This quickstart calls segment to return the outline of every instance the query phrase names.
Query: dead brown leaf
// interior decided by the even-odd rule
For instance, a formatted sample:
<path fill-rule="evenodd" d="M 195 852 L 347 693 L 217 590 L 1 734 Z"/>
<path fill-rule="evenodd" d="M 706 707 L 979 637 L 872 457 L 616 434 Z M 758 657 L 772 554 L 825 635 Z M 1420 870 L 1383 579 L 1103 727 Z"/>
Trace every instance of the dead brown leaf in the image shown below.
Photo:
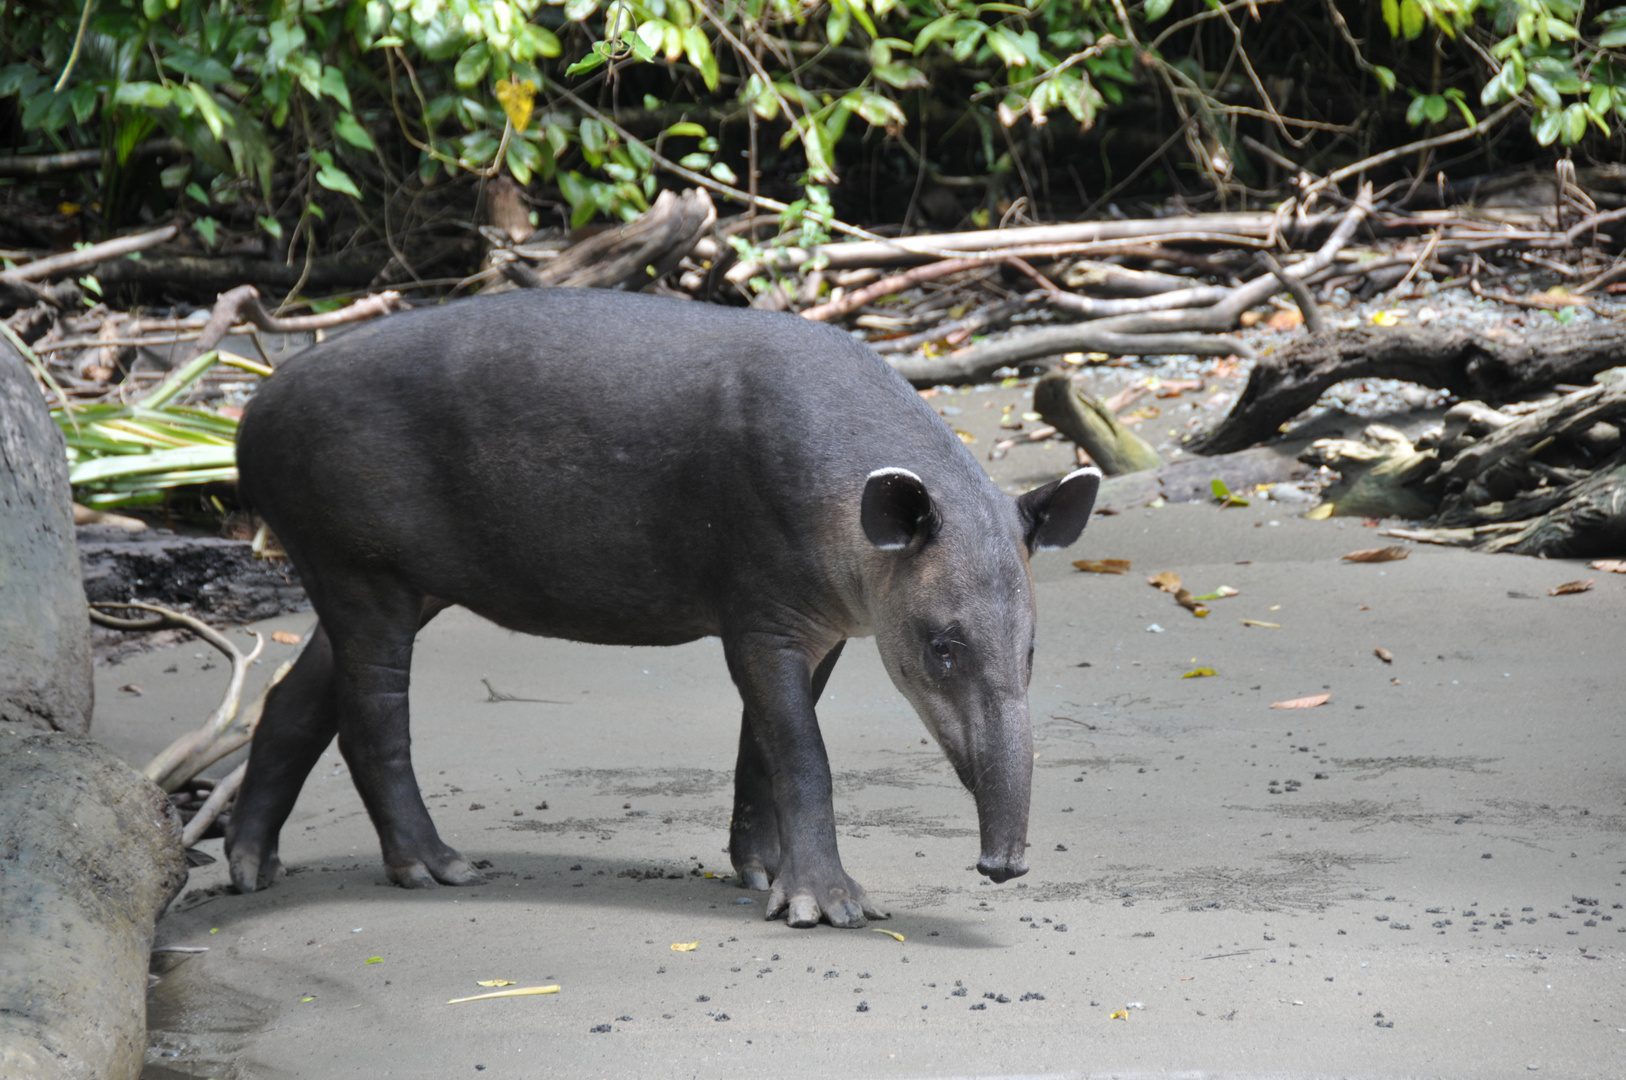
<path fill-rule="evenodd" d="M 302 636 L 296 633 L 278 630 L 272 632 L 271 636 L 273 641 L 285 645 L 298 645 L 302 640 Z"/>
<path fill-rule="evenodd" d="M 1549 590 L 1548 596 L 1557 596 L 1583 593 L 1592 590 L 1595 581 L 1589 579 L 1584 581 L 1573 581 L 1561 584 Z"/>
<path fill-rule="evenodd" d="M 1131 560 L 1121 559 L 1101 559 L 1099 560 L 1079 560 L 1073 562 L 1073 566 L 1080 571 L 1090 573 L 1120 575 L 1129 571 L 1131 567 Z"/>
<path fill-rule="evenodd" d="M 1275 702 L 1269 706 L 1273 709 L 1302 709 L 1318 707 L 1330 701 L 1331 693 L 1324 693 L 1304 697 Z"/>
<path fill-rule="evenodd" d="M 1388 650 L 1380 647 L 1374 648 L 1374 655 L 1386 664 L 1391 664 L 1394 658 L 1392 653 Z"/>
<path fill-rule="evenodd" d="M 1165 571 L 1151 576 L 1147 580 L 1148 584 L 1166 592 L 1175 593 L 1181 589 L 1181 580 L 1178 574 L 1171 571 Z"/>
<path fill-rule="evenodd" d="M 1195 600 L 1190 591 L 1184 588 L 1180 588 L 1174 594 L 1174 598 L 1179 605 L 1193 613 L 1196 617 L 1203 618 L 1209 614 L 1209 608 Z"/>
<path fill-rule="evenodd" d="M 1289 329 L 1303 324 L 1303 314 L 1295 308 L 1291 310 L 1278 310 L 1264 320 L 1266 326 L 1271 329 L 1280 331 Z"/>
<path fill-rule="evenodd" d="M 1159 398 L 1177 398 L 1187 391 L 1200 389 L 1203 385 L 1201 380 L 1189 379 L 1185 380 L 1162 380 L 1154 389 L 1155 396 Z"/>
<path fill-rule="evenodd" d="M 1588 567 L 1599 571 L 1626 574 L 1626 560 L 1610 559 L 1592 561 Z"/>
<path fill-rule="evenodd" d="M 1408 557 L 1410 549 L 1400 546 L 1391 546 L 1386 548 L 1376 549 L 1366 549 L 1355 551 L 1343 556 L 1343 561 L 1348 561 L 1354 563 L 1378 563 L 1402 560 Z"/>

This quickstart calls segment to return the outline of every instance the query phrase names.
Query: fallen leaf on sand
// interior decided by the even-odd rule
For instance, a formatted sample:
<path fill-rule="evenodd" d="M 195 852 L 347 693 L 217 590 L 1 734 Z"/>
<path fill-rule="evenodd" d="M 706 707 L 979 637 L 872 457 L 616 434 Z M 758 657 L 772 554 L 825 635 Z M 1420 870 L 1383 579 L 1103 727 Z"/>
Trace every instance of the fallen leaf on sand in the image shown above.
<path fill-rule="evenodd" d="M 1127 1021 L 1128 1017 L 1128 1013 L 1127 1010 L 1120 1010 L 1110 1014 L 1109 1019 L 1114 1020 L 1122 1020 Z"/>
<path fill-rule="evenodd" d="M 448 1004 L 490 999 L 539 995 L 559 993 L 560 985 L 548 985 L 497 991 L 490 993 L 448 1000 Z"/>
<path fill-rule="evenodd" d="M 515 985 L 514 980 L 498 979 L 484 980 L 477 981 L 477 985 L 484 987 L 502 987 Z"/>
<path fill-rule="evenodd" d="M 1206 601 L 1233 597 L 1240 594 L 1240 590 L 1227 586 L 1222 585 L 1218 589 L 1211 593 L 1197 596 L 1193 598 L 1198 601 Z"/>
<path fill-rule="evenodd" d="M 684 952 L 693 951 L 698 949 L 699 941 L 687 943 L 673 943 L 670 947 L 672 951 Z"/>
<path fill-rule="evenodd" d="M 1596 560 L 1588 564 L 1590 568 L 1600 571 L 1626 574 L 1626 560 L 1607 559 L 1605 560 Z"/>
<path fill-rule="evenodd" d="M 876 928 L 871 928 L 873 932 L 881 933 L 891 937 L 900 943 L 905 941 L 905 935 L 899 932 Z"/>
<path fill-rule="evenodd" d="M 1592 590 L 1595 581 L 1589 579 L 1584 581 L 1572 581 L 1561 584 L 1549 590 L 1549 596 L 1556 596 L 1582 593 Z"/>
<path fill-rule="evenodd" d="M 297 645 L 301 643 L 302 639 L 302 635 L 287 631 L 278 630 L 271 633 L 272 640 L 280 644 L 289 645 Z"/>
<path fill-rule="evenodd" d="M 1121 559 L 1101 559 L 1099 560 L 1080 560 L 1073 562 L 1073 566 L 1080 571 L 1090 573 L 1120 575 L 1128 572 L 1131 567 L 1131 560 Z"/>
<path fill-rule="evenodd" d="M 1375 656 L 1385 663 L 1388 664 L 1392 663 L 1394 658 L 1392 653 L 1388 650 L 1377 646 L 1373 651 Z"/>
<path fill-rule="evenodd" d="M 380 956 L 375 956 L 364 960 L 364 966 L 383 962 L 383 958 Z"/>
<path fill-rule="evenodd" d="M 1198 668 L 1182 675 L 1181 679 L 1187 679 L 1214 676 L 1218 673 L 1212 668 Z"/>
<path fill-rule="evenodd" d="M 1334 504 L 1330 502 L 1322 502 L 1315 507 L 1307 511 L 1303 516 L 1308 520 L 1324 520 L 1332 515 L 1334 508 Z"/>
<path fill-rule="evenodd" d="M 1272 703 L 1269 708 L 1276 709 L 1301 709 L 1317 707 L 1330 701 L 1331 693 L 1324 693 Z"/>
<path fill-rule="evenodd" d="M 1296 309 L 1291 310 L 1278 310 L 1264 320 L 1266 326 L 1271 329 L 1278 330 L 1286 330 L 1303 324 L 1303 315 Z"/>
<path fill-rule="evenodd" d="M 300 1003 L 307 1003 L 311 1001 L 315 1000 L 314 996 L 305 996 L 300 999 Z"/>
<path fill-rule="evenodd" d="M 974 444 L 977 441 L 975 435 L 960 429 L 952 429 L 955 435 L 966 445 Z"/>
<path fill-rule="evenodd" d="M 1177 603 L 1191 612 L 1198 618 L 1205 618 L 1209 613 L 1209 609 L 1194 599 L 1188 589 L 1181 588 L 1175 592 L 1174 597 Z"/>
<path fill-rule="evenodd" d="M 1264 628 L 1281 629 L 1280 624 L 1249 619 L 1240 619 L 1239 621 L 1243 626 Z"/>
<path fill-rule="evenodd" d="M 142 696 L 144 691 L 137 685 L 132 683 L 119 687 L 119 691 L 128 693 L 134 696 Z"/>
<path fill-rule="evenodd" d="M 1410 550 L 1401 546 L 1391 546 L 1386 548 L 1358 550 L 1343 556 L 1343 561 L 1355 563 L 1378 563 L 1402 560 L 1408 557 Z"/>
<path fill-rule="evenodd" d="M 1171 571 L 1165 571 L 1151 576 L 1147 580 L 1148 584 L 1171 594 L 1179 591 L 1181 587 L 1181 580 L 1178 574 Z"/>

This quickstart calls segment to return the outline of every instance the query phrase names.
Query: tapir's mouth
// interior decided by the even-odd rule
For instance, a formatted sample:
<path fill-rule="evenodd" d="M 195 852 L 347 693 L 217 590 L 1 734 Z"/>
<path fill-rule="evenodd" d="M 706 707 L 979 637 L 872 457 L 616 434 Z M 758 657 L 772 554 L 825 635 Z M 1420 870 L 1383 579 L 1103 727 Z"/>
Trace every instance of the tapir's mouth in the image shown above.
<path fill-rule="evenodd" d="M 1027 874 L 1029 869 L 1024 860 L 1018 860 L 1011 862 L 991 859 L 985 856 L 980 858 L 977 867 L 979 872 L 996 883 L 1001 883 Z"/>

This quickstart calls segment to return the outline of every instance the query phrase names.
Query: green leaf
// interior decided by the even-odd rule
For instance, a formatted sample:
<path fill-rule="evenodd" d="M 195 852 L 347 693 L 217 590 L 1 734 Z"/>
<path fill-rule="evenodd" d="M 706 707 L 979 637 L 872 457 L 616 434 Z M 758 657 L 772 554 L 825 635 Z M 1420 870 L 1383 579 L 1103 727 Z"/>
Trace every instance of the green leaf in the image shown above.
<path fill-rule="evenodd" d="M 204 241 L 207 246 L 212 247 L 216 246 L 217 240 L 218 221 L 211 217 L 206 216 L 197 219 L 193 224 L 194 229 Z"/>
<path fill-rule="evenodd" d="M 1383 19 L 1392 37 L 1399 37 L 1401 32 L 1399 0 L 1382 0 L 1381 9 Z"/>
<path fill-rule="evenodd" d="M 1168 12 L 1172 6 L 1173 0 L 1147 0 L 1144 9 L 1145 18 L 1149 24 L 1161 20 Z"/>
<path fill-rule="evenodd" d="M 341 112 L 334 124 L 334 133 L 347 143 L 360 149 L 371 151 L 375 149 L 375 145 L 370 135 L 351 112 Z"/>
<path fill-rule="evenodd" d="M 720 161 L 711 166 L 709 172 L 712 177 L 727 185 L 735 185 L 738 179 L 735 173 L 725 164 Z"/>
<path fill-rule="evenodd" d="M 582 148 L 589 153 L 602 154 L 606 145 L 605 129 L 599 121 L 590 118 L 581 120 L 579 128 L 579 135 Z"/>
<path fill-rule="evenodd" d="M 602 53 L 596 50 L 588 53 L 580 60 L 570 65 L 566 70 L 566 75 L 572 77 L 590 72 L 601 66 L 607 62 L 607 57 Z"/>
<path fill-rule="evenodd" d="M 1443 121 L 1447 115 L 1448 107 L 1446 100 L 1441 95 L 1428 95 L 1422 99 L 1425 104 L 1424 110 L 1429 121 L 1433 123 L 1438 123 Z"/>
<path fill-rule="evenodd" d="M 78 283 L 87 291 L 98 297 L 102 296 L 103 292 L 98 279 L 92 275 L 87 275 L 78 279 Z"/>
<path fill-rule="evenodd" d="M 266 233 L 275 239 L 281 240 L 283 236 L 283 229 L 281 223 L 275 217 L 267 216 L 258 216 L 256 221 Z"/>
<path fill-rule="evenodd" d="M 457 61 L 454 68 L 454 80 L 459 88 L 467 90 L 477 85 L 484 77 L 490 68 L 491 60 L 491 47 L 484 42 L 478 42 L 464 51 Z"/>
<path fill-rule="evenodd" d="M 928 80 L 924 73 L 912 66 L 904 63 L 888 63 L 874 67 L 874 74 L 880 80 L 900 90 L 906 90 L 928 86 Z"/>
<path fill-rule="evenodd" d="M 172 103 L 173 93 L 169 87 L 154 82 L 136 81 L 121 83 L 115 92 L 114 98 L 115 104 L 124 104 L 156 109 L 168 107 Z"/>
<path fill-rule="evenodd" d="M 208 195 L 200 185 L 195 182 L 187 184 L 185 191 L 186 195 L 207 206 L 211 201 Z"/>
<path fill-rule="evenodd" d="M 1540 145 L 1545 146 L 1550 145 L 1557 140 L 1561 132 L 1563 117 L 1562 113 L 1557 111 L 1544 114 L 1535 119 L 1533 123 L 1533 129 L 1535 137 Z"/>
<path fill-rule="evenodd" d="M 1396 78 L 1394 73 L 1390 68 L 1379 65 L 1373 65 L 1371 72 L 1386 92 L 1393 92 L 1396 85 Z"/>
<path fill-rule="evenodd" d="M 918 33 L 914 43 L 914 52 L 916 56 L 921 55 L 923 50 L 935 40 L 948 36 L 950 31 L 959 20 L 959 16 L 955 12 L 942 16 L 930 22 Z"/>
<path fill-rule="evenodd" d="M 333 191 L 360 199 L 361 193 L 347 173 L 332 164 L 321 167 L 316 176 L 317 182 L 323 187 Z"/>
<path fill-rule="evenodd" d="M 581 21 L 586 19 L 594 13 L 597 8 L 597 0 L 565 0 L 564 6 L 564 16 L 571 21 Z"/>
<path fill-rule="evenodd" d="M 1419 126 L 1425 122 L 1428 97 L 1424 96 L 1419 96 L 1414 98 L 1408 107 L 1406 114 L 1406 120 L 1409 126 Z"/>
<path fill-rule="evenodd" d="M 321 92 L 339 103 L 345 111 L 350 111 L 353 107 L 343 72 L 338 66 L 324 66 L 319 84 Z"/>
<path fill-rule="evenodd" d="M 1401 0 L 1400 9 L 1400 21 L 1401 31 L 1406 40 L 1415 40 L 1421 33 L 1424 28 L 1426 19 L 1424 11 L 1417 0 Z"/>
<path fill-rule="evenodd" d="M 1626 27 L 1618 27 L 1605 32 L 1598 40 L 1598 47 L 1607 49 L 1626 46 Z"/>
<path fill-rule="evenodd" d="M 703 153 L 691 153 L 681 158 L 678 163 L 685 168 L 698 171 L 708 169 L 711 164 L 711 158 L 709 154 Z"/>
<path fill-rule="evenodd" d="M 1550 80 L 1544 75 L 1532 71 L 1527 74 L 1527 84 L 1530 90 L 1543 105 L 1551 109 L 1558 109 L 1561 105 L 1561 98 Z"/>
<path fill-rule="evenodd" d="M 826 33 L 829 44 L 833 46 L 840 45 L 844 40 L 850 28 L 852 12 L 845 0 L 832 0 L 830 13 L 826 22 Z"/>
<path fill-rule="evenodd" d="M 706 129 L 698 123 L 684 121 L 669 126 L 664 133 L 668 137 L 689 136 L 703 138 L 707 135 Z"/>
<path fill-rule="evenodd" d="M 1564 110 L 1564 138 L 1565 142 L 1572 145 L 1579 142 L 1585 135 L 1590 116 L 1586 106 L 1581 103 L 1574 103 Z"/>

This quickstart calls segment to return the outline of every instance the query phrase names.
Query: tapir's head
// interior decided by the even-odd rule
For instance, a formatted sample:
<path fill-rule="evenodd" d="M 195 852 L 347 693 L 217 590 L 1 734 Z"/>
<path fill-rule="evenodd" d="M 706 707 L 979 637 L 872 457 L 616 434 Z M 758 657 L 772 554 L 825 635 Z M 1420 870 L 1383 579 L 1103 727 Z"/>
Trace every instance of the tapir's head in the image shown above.
<path fill-rule="evenodd" d="M 981 834 L 980 872 L 999 883 L 1027 872 L 1025 853 L 1033 758 L 1027 698 L 1035 638 L 1035 606 L 1028 558 L 1034 551 L 1063 548 L 1078 539 L 1093 508 L 1102 474 L 1088 467 L 1013 500 L 979 487 L 973 498 L 959 488 L 938 498 L 918 475 L 902 468 L 879 469 L 868 477 L 862 503 L 861 526 L 875 553 L 871 598 L 878 648 L 893 682 L 912 703 L 976 800 Z"/>

